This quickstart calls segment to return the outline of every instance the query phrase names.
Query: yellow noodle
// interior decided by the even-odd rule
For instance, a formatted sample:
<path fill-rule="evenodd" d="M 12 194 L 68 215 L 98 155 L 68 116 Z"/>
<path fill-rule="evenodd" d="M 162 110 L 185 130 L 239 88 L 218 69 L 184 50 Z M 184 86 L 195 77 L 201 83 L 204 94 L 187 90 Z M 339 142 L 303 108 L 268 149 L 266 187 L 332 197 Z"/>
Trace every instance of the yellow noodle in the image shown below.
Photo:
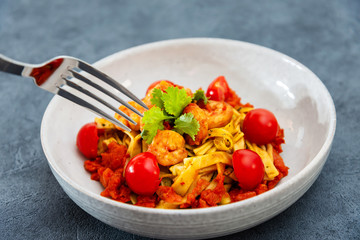
<path fill-rule="evenodd" d="M 98 118 L 96 117 L 95 119 L 95 123 L 98 129 L 116 129 L 114 124 L 103 118 Z"/>
<path fill-rule="evenodd" d="M 234 171 L 233 173 L 232 171 L 232 173 L 227 176 L 235 181 L 238 181 L 236 176 Z"/>
<path fill-rule="evenodd" d="M 142 152 L 146 152 L 148 149 L 148 143 L 147 145 L 146 141 L 142 140 L 142 144 L 141 142 L 142 148 Z"/>
<path fill-rule="evenodd" d="M 188 153 L 188 157 L 192 157 L 196 156 L 193 152 L 187 151 Z"/>
<path fill-rule="evenodd" d="M 131 140 L 129 136 L 128 135 L 124 135 L 122 140 L 123 144 L 127 147 L 129 146 Z"/>
<path fill-rule="evenodd" d="M 103 144 L 107 145 L 106 146 L 110 144 L 112 142 L 116 142 L 117 144 L 117 140 L 113 137 L 109 137 L 111 138 L 108 138 L 104 140 L 103 139 Z"/>
<path fill-rule="evenodd" d="M 217 168 L 218 174 L 223 174 L 225 170 L 225 164 L 220 162 L 218 162 L 217 164 L 216 162 L 216 166 Z"/>
<path fill-rule="evenodd" d="M 227 192 L 230 190 L 232 185 L 230 184 L 224 184 L 224 187 Z"/>
<path fill-rule="evenodd" d="M 245 119 L 246 115 L 245 113 L 241 113 L 240 116 L 241 122 Z"/>
<path fill-rule="evenodd" d="M 237 181 L 237 179 L 235 175 L 235 173 L 232 167 L 227 167 L 224 172 L 225 178 L 228 178 L 234 181 Z"/>
<path fill-rule="evenodd" d="M 235 126 L 233 121 L 234 117 L 225 127 L 222 128 L 232 134 L 234 134 L 236 131 Z"/>
<path fill-rule="evenodd" d="M 272 144 L 267 144 L 266 146 L 266 150 L 270 157 L 272 161 L 273 162 L 274 162 L 273 155 L 273 148 Z"/>
<path fill-rule="evenodd" d="M 196 178 L 190 186 L 186 195 L 187 195 L 192 192 L 195 187 L 196 187 L 197 183 L 201 176 L 199 175 L 198 174 Z M 187 196 L 183 197 L 186 198 L 186 197 Z"/>
<path fill-rule="evenodd" d="M 160 200 L 156 207 L 156 208 L 163 209 L 176 209 L 180 207 L 178 206 L 182 203 L 170 203 L 163 200 Z"/>
<path fill-rule="evenodd" d="M 125 141 L 127 144 L 127 151 L 130 156 L 130 158 L 132 158 L 136 155 L 140 153 L 142 151 L 141 136 L 141 135 L 134 131 L 128 132 L 129 131 L 124 131 L 124 132 L 128 137 L 129 140 Z"/>
<path fill-rule="evenodd" d="M 243 107 L 239 109 L 239 112 L 244 113 L 246 113 L 254 109 L 253 107 Z"/>
<path fill-rule="evenodd" d="M 218 182 L 215 180 L 215 177 L 206 188 L 206 190 L 212 190 L 216 187 Z"/>
<path fill-rule="evenodd" d="M 193 182 L 196 177 L 198 173 L 198 170 L 192 167 L 188 167 L 178 176 L 172 185 L 172 187 L 176 193 L 182 196 L 184 196 Z"/>
<path fill-rule="evenodd" d="M 234 108 L 233 109 L 233 118 L 238 118 L 240 116 L 240 112 L 238 111 Z"/>
<path fill-rule="evenodd" d="M 228 166 L 227 168 L 226 166 L 224 173 L 222 173 L 226 176 L 230 175 L 234 170 L 233 169 L 233 168 Z"/>
<path fill-rule="evenodd" d="M 234 142 L 238 142 L 240 139 L 244 137 L 244 133 L 239 131 L 240 132 L 238 132 L 234 135 L 233 140 Z"/>
<path fill-rule="evenodd" d="M 209 137 L 215 137 L 214 142 L 216 148 L 221 151 L 227 151 L 231 152 L 233 149 L 233 137 L 231 133 L 225 129 L 223 128 L 212 128 L 214 129 L 210 129 L 208 132 Z"/>
<path fill-rule="evenodd" d="M 213 146 L 214 144 L 213 145 L 213 140 L 209 140 L 207 141 L 203 144 L 198 147 L 193 149 L 193 152 L 198 156 L 206 154 Z"/>
<path fill-rule="evenodd" d="M 251 144 L 250 142 L 246 141 L 246 145 L 248 146 L 250 150 L 254 151 L 259 155 L 262 160 L 264 164 L 266 176 L 268 177 L 268 180 L 273 180 L 279 173 L 275 166 L 274 165 L 272 160 L 268 153 L 259 147 L 255 144 Z"/>
<path fill-rule="evenodd" d="M 238 180 L 232 167 L 232 154 L 235 150 L 247 148 L 254 151 L 259 155 L 263 162 L 265 167 L 265 175 L 264 180 L 273 180 L 279 173 L 273 163 L 273 146 L 270 144 L 259 146 L 245 140 L 244 134 L 241 130 L 242 124 L 247 113 L 254 108 L 248 107 L 242 107 L 237 110 L 233 107 L 233 115 L 231 121 L 225 126 L 221 128 L 215 128 L 208 130 L 208 135 L 199 146 L 185 144 L 185 148 L 189 156 L 181 162 L 170 167 L 161 169 L 160 174 L 161 182 L 161 186 L 171 186 L 175 192 L 183 197 L 182 201 L 177 203 L 168 203 L 161 199 L 155 208 L 172 209 L 179 208 L 179 204 L 186 203 L 187 195 L 192 192 L 197 185 L 199 179 L 203 179 L 209 182 L 209 185 L 204 185 L 200 192 L 206 189 L 214 189 L 218 183 L 215 179 L 216 174 L 224 174 L 224 187 L 226 191 L 221 200 L 220 205 L 231 203 L 231 199 L 228 193 L 233 183 Z M 148 148 L 148 144 L 142 140 L 138 132 L 118 131 L 113 124 L 104 119 L 96 119 L 95 121 L 99 128 L 105 129 L 104 136 L 100 137 L 98 150 L 106 151 L 106 145 L 113 141 L 123 144 L 128 148 L 128 152 L 131 158 L 141 152 L 145 152 Z M 136 204 L 136 193 L 129 196 L 132 203 Z"/>
<path fill-rule="evenodd" d="M 238 126 L 240 125 L 241 119 L 241 114 L 239 114 L 239 115 L 232 119 L 233 123 L 234 126 L 237 131 Z"/>
<path fill-rule="evenodd" d="M 209 182 L 210 182 L 213 177 L 215 172 L 210 172 L 212 173 L 208 173 L 206 174 L 200 175 L 200 178 Z"/>
<path fill-rule="evenodd" d="M 217 148 L 215 146 L 213 147 L 212 148 L 208 150 L 206 154 L 208 154 L 213 153 L 217 151 Z"/>
<path fill-rule="evenodd" d="M 192 146 L 188 144 L 185 144 L 185 149 L 193 151 L 195 147 L 196 146 Z"/>
<path fill-rule="evenodd" d="M 180 173 L 185 169 L 184 163 L 182 162 L 177 164 L 176 164 L 170 167 L 169 169 L 170 171 L 173 175 L 173 176 L 177 176 L 181 174 Z"/>
<path fill-rule="evenodd" d="M 130 200 L 132 204 L 136 204 L 137 202 L 137 195 L 135 193 L 131 193 L 130 196 Z"/>
<path fill-rule="evenodd" d="M 224 176 L 224 184 L 229 184 L 233 183 L 234 180 L 231 178 L 227 176 Z"/>
<path fill-rule="evenodd" d="M 230 189 L 231 188 L 231 184 L 224 184 L 225 189 L 227 192 L 223 195 L 221 200 L 220 205 L 223 205 L 231 203 L 231 199 L 229 194 L 227 193 Z"/>
<path fill-rule="evenodd" d="M 171 173 L 160 171 L 159 178 L 174 178 L 174 175 Z"/>
<path fill-rule="evenodd" d="M 207 173 L 212 172 L 217 170 L 217 165 L 215 164 L 201 169 L 199 170 L 199 174 Z"/>
<path fill-rule="evenodd" d="M 176 193 L 183 196 L 185 194 L 197 175 L 200 168 L 201 169 L 210 166 L 217 163 L 223 163 L 227 165 L 232 165 L 232 157 L 230 154 L 223 152 L 216 152 L 212 153 L 202 156 L 193 157 L 184 159 L 184 163 L 186 167 L 174 182 L 172 186 Z"/>
<path fill-rule="evenodd" d="M 104 152 L 106 151 L 106 147 L 103 143 L 103 142 L 105 138 L 104 136 L 100 136 L 99 138 L 97 151 L 97 155 L 99 155 Z"/>
<path fill-rule="evenodd" d="M 116 132 L 114 132 L 114 137 L 116 140 L 118 144 L 122 144 L 122 142 L 120 138 Z"/>

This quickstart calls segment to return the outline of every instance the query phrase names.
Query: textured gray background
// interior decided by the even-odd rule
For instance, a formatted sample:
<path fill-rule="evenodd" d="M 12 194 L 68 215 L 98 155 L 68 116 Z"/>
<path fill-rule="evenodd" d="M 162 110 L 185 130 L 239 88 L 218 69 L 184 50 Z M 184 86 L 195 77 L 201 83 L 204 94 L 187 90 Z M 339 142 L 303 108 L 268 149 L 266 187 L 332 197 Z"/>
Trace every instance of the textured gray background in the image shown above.
<path fill-rule="evenodd" d="M 331 153 L 321 175 L 307 193 L 291 207 L 273 219 L 249 230 L 222 238 L 232 239 L 360 239 L 359 145 L 360 91 L 360 0 L 316 1 L 222 1 L 130 1 L 58 1 L 0 0 L 0 53 L 19 60 L 38 63 L 60 54 L 73 55 L 92 63 L 117 51 L 141 44 L 166 39 L 190 37 L 217 37 L 247 41 L 280 51 L 298 60 L 315 72 L 328 88 L 335 102 L 338 118 L 336 135 Z M 39 133 L 42 116 L 52 95 L 35 87 L 31 81 L 0 73 L 0 239 L 146 239 L 110 227 L 95 219 L 76 206 L 62 190 L 51 173 L 41 147 Z"/>

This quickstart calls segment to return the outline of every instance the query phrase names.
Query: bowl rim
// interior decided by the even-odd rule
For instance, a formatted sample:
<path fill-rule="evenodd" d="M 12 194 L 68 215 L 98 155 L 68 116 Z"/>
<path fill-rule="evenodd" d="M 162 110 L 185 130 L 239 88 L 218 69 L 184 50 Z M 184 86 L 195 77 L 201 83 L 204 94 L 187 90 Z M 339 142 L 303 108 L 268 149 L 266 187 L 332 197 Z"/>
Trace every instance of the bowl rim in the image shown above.
<path fill-rule="evenodd" d="M 195 44 L 204 43 L 231 44 L 242 45 L 248 48 L 256 48 L 272 55 L 284 58 L 297 65 L 313 76 L 313 81 L 317 81 L 323 89 L 326 96 L 326 100 L 329 105 L 330 110 L 329 129 L 325 140 L 320 149 L 313 159 L 299 172 L 287 181 L 269 191 L 252 198 L 229 204 L 213 207 L 197 209 L 161 209 L 142 207 L 120 202 L 104 197 L 99 194 L 94 193 L 82 187 L 64 175 L 56 163 L 51 157 L 49 150 L 46 146 L 46 142 L 43 141 L 45 133 L 44 130 L 46 126 L 50 108 L 58 102 L 61 98 L 55 95 L 49 103 L 42 118 L 40 134 L 43 151 L 52 170 L 68 184 L 83 194 L 91 198 L 109 205 L 131 211 L 140 212 L 147 214 L 168 215 L 187 215 L 210 214 L 214 214 L 218 212 L 224 212 L 233 210 L 235 208 L 246 207 L 255 203 L 260 202 L 272 195 L 276 195 L 289 188 L 298 181 L 311 173 L 314 167 L 326 161 L 326 155 L 331 147 L 334 137 L 336 129 L 336 112 L 333 100 L 328 90 L 322 81 L 308 68 L 296 60 L 280 52 L 266 47 L 251 43 L 237 40 L 218 38 L 178 38 L 153 42 L 140 45 L 116 52 L 95 62 L 93 65 L 100 69 L 110 63 L 114 58 L 125 57 L 130 54 L 134 54 L 154 48 L 165 48 L 171 46 L 182 44 Z"/>

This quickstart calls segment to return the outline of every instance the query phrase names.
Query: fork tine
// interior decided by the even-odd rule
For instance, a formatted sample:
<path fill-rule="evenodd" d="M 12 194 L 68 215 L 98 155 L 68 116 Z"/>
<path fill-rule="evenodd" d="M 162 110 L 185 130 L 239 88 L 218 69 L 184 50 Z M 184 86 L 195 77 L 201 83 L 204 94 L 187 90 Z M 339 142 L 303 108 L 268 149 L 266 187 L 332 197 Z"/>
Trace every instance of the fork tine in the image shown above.
<path fill-rule="evenodd" d="M 134 112 L 141 117 L 144 115 L 135 108 L 125 101 L 119 98 L 119 97 L 107 90 L 97 84 L 93 82 L 89 79 L 80 74 L 72 69 L 69 69 L 69 70 L 73 75 L 76 78 L 93 87 L 97 89 L 107 95 L 111 97 L 129 109 Z"/>
<path fill-rule="evenodd" d="M 121 111 L 105 101 L 89 91 L 74 83 L 65 78 L 63 78 L 68 86 L 73 88 L 94 99 L 106 106 L 127 120 L 136 125 L 137 123 L 127 115 L 122 112 Z"/>
<path fill-rule="evenodd" d="M 79 68 L 102 80 L 108 84 L 115 88 L 125 95 L 130 98 L 143 107 L 148 110 L 148 107 L 139 99 L 132 93 L 124 87 L 119 83 L 107 75 L 96 69 L 90 65 L 84 62 L 79 60 L 78 68 Z"/>
<path fill-rule="evenodd" d="M 90 110 L 103 117 L 109 121 L 127 131 L 131 131 L 131 129 L 126 126 L 122 123 L 113 117 L 104 112 L 95 106 L 91 104 L 76 96 L 62 88 L 58 87 L 58 90 L 57 95 L 61 96 L 79 105 L 89 109 Z"/>

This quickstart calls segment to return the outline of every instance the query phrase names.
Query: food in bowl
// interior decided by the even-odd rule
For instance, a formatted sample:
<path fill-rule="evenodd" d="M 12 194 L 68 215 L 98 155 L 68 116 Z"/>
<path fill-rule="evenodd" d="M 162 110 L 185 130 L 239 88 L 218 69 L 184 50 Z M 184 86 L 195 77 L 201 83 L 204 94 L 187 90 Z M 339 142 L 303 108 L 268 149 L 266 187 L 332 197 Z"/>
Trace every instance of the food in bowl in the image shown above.
<path fill-rule="evenodd" d="M 281 155 L 290 169 L 288 175 L 278 183 L 274 189 L 246 200 L 220 206 L 197 209 L 163 209 L 140 207 L 130 204 L 125 204 L 100 195 L 104 188 L 98 181 L 91 181 L 89 173 L 84 170 L 84 161 L 76 147 L 76 134 L 83 124 L 97 117 L 89 111 L 57 96 L 52 99 L 44 114 L 41 130 L 41 142 L 51 170 L 66 194 L 81 208 L 92 216 L 109 225 L 130 233 L 153 238 L 180 239 L 200 239 L 218 237 L 249 229 L 272 218 L 291 206 L 310 188 L 321 172 L 330 151 L 336 127 L 336 113 L 331 96 L 321 80 L 305 66 L 284 54 L 256 45 L 238 41 L 222 39 L 177 39 L 148 44 L 116 53 L 96 63 L 95 66 L 114 78 L 123 80 L 123 84 L 138 96 L 144 96 L 149 80 L 169 79 L 195 90 L 203 86 L 205 91 L 212 79 L 224 73 L 229 84 L 245 101 L 250 101 L 254 106 L 266 108 L 275 114 L 279 124 L 284 129 L 287 143 L 282 145 L 283 151 Z"/>
<path fill-rule="evenodd" d="M 77 147 L 87 159 L 84 164 L 85 169 L 91 173 L 91 179 L 99 181 L 105 188 L 100 195 L 122 202 L 146 207 L 170 209 L 185 208 L 201 208 L 222 205 L 250 198 L 274 188 L 280 180 L 288 174 L 288 169 L 280 155 L 284 141 L 284 131 L 280 127 L 274 114 L 265 109 L 255 108 L 250 103 L 242 104 L 241 99 L 229 86 L 224 76 L 220 76 L 211 82 L 206 92 L 201 89 L 193 92 L 189 89 L 169 81 L 157 81 L 150 85 L 143 101 L 149 107 L 148 111 L 135 103 L 129 103 L 145 115 L 142 119 L 121 105 L 121 110 L 137 122 L 136 126 L 117 114 L 116 117 L 133 131 L 129 132 L 121 129 L 104 119 L 96 118 L 94 122 L 86 124 L 81 128 L 77 136 Z"/>

